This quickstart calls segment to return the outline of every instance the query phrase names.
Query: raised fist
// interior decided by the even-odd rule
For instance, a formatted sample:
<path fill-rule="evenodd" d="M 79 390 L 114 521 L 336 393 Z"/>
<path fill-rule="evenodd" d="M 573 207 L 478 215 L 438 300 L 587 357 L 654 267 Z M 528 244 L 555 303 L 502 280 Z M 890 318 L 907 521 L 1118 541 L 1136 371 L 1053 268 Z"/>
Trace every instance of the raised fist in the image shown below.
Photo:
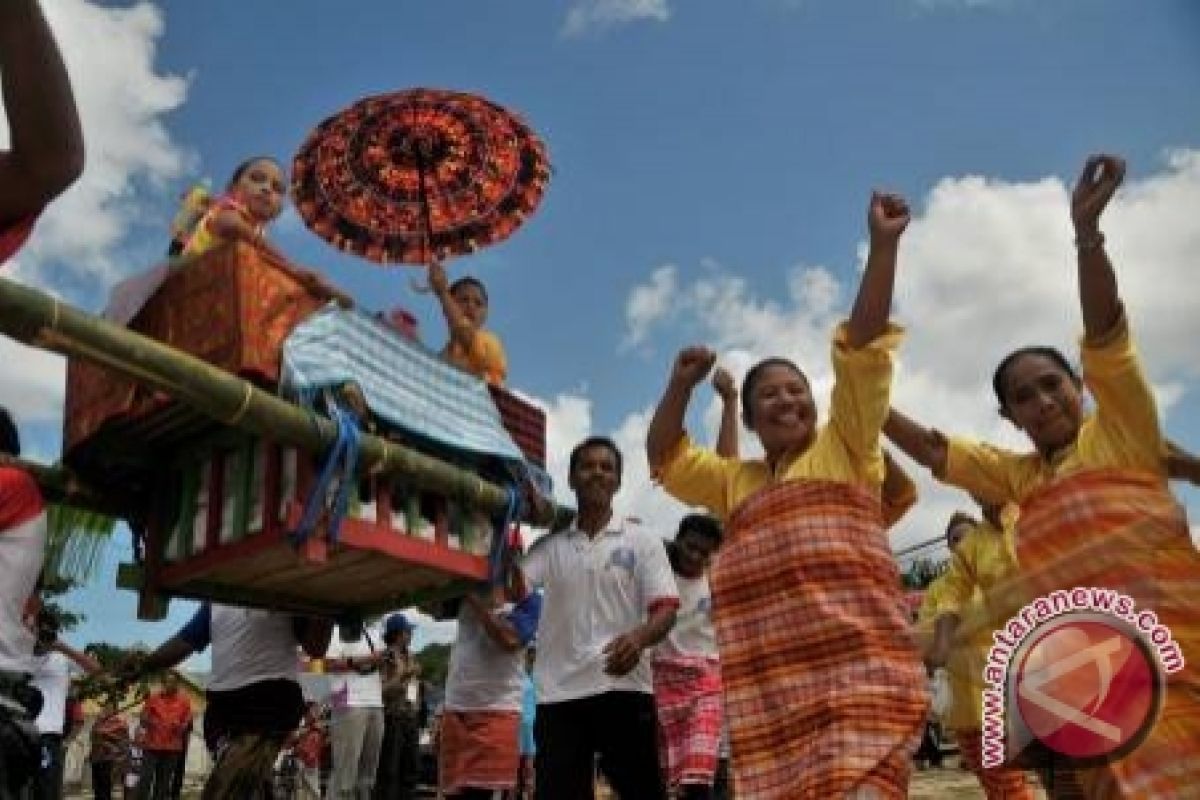
<path fill-rule="evenodd" d="M 1114 155 L 1098 154 L 1088 158 L 1074 189 L 1071 202 L 1071 216 L 1077 231 L 1090 233 L 1098 230 L 1100 216 L 1124 178 L 1126 166 L 1124 160 Z"/>
<path fill-rule="evenodd" d="M 903 197 L 898 194 L 884 193 L 876 191 L 871 196 L 868 213 L 868 224 L 871 241 L 888 242 L 896 242 L 911 220 L 909 206 Z"/>
<path fill-rule="evenodd" d="M 713 375 L 712 382 L 713 387 L 723 401 L 727 402 L 737 397 L 738 390 L 733 377 L 731 373 L 723 367 L 717 367 Z"/>
<path fill-rule="evenodd" d="M 705 346 L 690 346 L 680 351 L 676 358 L 671 375 L 671 383 L 690 389 L 696 386 L 708 375 L 716 360 L 716 353 Z"/>

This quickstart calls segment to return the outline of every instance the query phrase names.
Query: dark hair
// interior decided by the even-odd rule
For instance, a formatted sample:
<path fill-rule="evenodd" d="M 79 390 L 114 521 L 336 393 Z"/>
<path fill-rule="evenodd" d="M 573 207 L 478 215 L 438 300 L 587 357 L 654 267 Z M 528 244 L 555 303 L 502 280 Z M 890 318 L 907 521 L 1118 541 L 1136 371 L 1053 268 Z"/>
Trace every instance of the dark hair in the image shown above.
<path fill-rule="evenodd" d="M 248 159 L 240 163 L 235 169 L 227 184 L 226 189 L 232 189 L 249 168 L 256 163 L 264 161 L 271 162 L 282 169 L 282 166 L 278 160 L 273 157 L 260 155 Z"/>
<path fill-rule="evenodd" d="M 681 521 L 675 539 L 678 540 L 686 535 L 694 535 L 707 540 L 715 546 L 720 546 L 723 536 L 722 527 L 720 522 L 712 516 L 704 514 L 688 514 Z"/>
<path fill-rule="evenodd" d="M 962 524 L 976 525 L 979 522 L 973 516 L 965 512 L 956 511 L 951 516 L 945 530 L 945 535 L 947 539 L 954 528 Z"/>
<path fill-rule="evenodd" d="M 757 384 L 761 379 L 763 373 L 769 368 L 775 366 L 782 366 L 792 369 L 807 383 L 808 379 L 804 372 L 791 360 L 780 357 L 769 357 L 758 362 L 747 372 L 743 380 L 741 392 L 742 410 L 745 422 L 749 425 L 752 421 L 752 396 Z"/>
<path fill-rule="evenodd" d="M 7 409 L 0 407 L 0 453 L 4 453 L 15 457 L 21 455 L 21 449 L 19 433 L 11 416 Z"/>
<path fill-rule="evenodd" d="M 596 447 L 604 447 L 611 451 L 615 458 L 618 478 L 622 476 L 623 466 L 623 458 L 620 450 L 611 438 L 603 436 L 590 436 L 575 447 L 570 454 L 568 474 L 574 474 L 583 451 Z"/>
<path fill-rule="evenodd" d="M 464 276 L 454 281 L 449 287 L 449 291 L 452 295 L 456 293 L 459 288 L 470 286 L 475 287 L 480 293 L 486 303 L 490 302 L 486 288 L 480 280 L 471 276 Z"/>
<path fill-rule="evenodd" d="M 1000 363 L 994 372 L 992 384 L 994 392 L 1002 409 L 1006 407 L 1005 388 L 1005 383 L 1009 369 L 1020 359 L 1027 356 L 1037 356 L 1045 358 L 1051 361 L 1070 377 L 1075 384 L 1079 385 L 1081 381 L 1074 368 L 1065 356 L 1058 349 L 1048 346 L 1027 346 L 1009 353 Z"/>

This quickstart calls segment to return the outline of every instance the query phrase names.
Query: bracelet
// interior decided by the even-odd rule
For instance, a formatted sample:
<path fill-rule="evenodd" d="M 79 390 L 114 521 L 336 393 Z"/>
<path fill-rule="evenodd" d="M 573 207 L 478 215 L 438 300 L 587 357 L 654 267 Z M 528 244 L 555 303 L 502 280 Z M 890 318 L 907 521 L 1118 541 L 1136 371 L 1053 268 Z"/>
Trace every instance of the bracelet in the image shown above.
<path fill-rule="evenodd" d="M 1085 236 L 1077 236 L 1075 240 L 1076 249 L 1080 252 L 1086 252 L 1099 249 L 1105 244 L 1105 237 L 1103 233 L 1097 230 L 1093 233 Z"/>

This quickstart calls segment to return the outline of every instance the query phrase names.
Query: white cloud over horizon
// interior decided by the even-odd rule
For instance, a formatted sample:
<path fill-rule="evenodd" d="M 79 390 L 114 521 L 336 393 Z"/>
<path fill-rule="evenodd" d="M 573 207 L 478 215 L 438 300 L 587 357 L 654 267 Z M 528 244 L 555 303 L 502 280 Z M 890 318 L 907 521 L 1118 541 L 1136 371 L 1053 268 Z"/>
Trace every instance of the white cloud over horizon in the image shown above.
<path fill-rule="evenodd" d="M 648 20 L 666 22 L 671 14 L 667 0 L 576 0 L 568 10 L 562 29 L 562 35 L 569 37 L 604 31 L 620 25 L 638 21 Z"/>

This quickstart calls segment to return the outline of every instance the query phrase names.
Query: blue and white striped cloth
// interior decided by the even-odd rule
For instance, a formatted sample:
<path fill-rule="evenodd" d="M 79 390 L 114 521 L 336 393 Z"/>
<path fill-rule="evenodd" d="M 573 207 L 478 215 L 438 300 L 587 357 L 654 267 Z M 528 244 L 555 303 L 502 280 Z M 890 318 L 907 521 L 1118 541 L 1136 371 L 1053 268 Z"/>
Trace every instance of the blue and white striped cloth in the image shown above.
<path fill-rule="evenodd" d="M 285 341 L 282 358 L 281 390 L 288 395 L 309 401 L 318 391 L 353 381 L 360 388 L 371 411 L 389 425 L 429 441 L 466 453 L 498 457 L 506 462 L 524 464 L 523 455 L 501 422 L 500 415 L 484 382 L 452 366 L 420 344 L 410 340 L 362 312 L 342 309 L 331 304 L 300 323 Z"/>

